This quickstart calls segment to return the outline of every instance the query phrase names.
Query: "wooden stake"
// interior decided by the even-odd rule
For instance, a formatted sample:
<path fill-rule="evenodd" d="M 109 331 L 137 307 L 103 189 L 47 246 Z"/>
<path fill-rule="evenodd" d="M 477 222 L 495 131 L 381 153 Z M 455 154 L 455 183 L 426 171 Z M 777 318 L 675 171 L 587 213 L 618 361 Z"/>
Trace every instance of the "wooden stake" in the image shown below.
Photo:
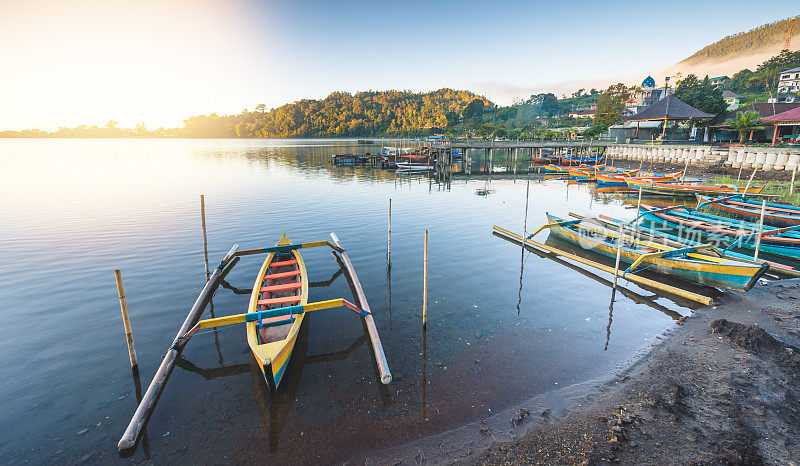
<path fill-rule="evenodd" d="M 206 221 L 205 217 L 204 196 L 205 195 L 201 195 L 200 199 L 201 203 L 201 215 L 203 238 L 204 261 L 205 265 L 205 276 L 207 282 L 210 275 L 210 270 L 208 258 L 207 241 Z"/>
<path fill-rule="evenodd" d="M 755 250 L 754 255 L 754 261 L 758 261 L 758 257 L 761 243 L 761 237 L 763 232 L 763 228 L 765 212 L 766 200 L 762 200 L 762 207 L 759 220 L 759 227 L 758 234 L 756 238 Z"/>
<path fill-rule="evenodd" d="M 793 190 L 795 182 L 795 178 L 797 166 L 795 165 L 793 168 L 792 172 L 791 185 L 790 183 L 789 195 L 792 196 L 793 194 Z"/>
<path fill-rule="evenodd" d="M 744 191 L 743 196 L 746 196 L 748 193 L 749 188 L 754 177 L 756 172 L 757 172 L 758 168 L 756 167 L 750 177 Z"/>
<path fill-rule="evenodd" d="M 636 236 L 638 233 L 639 220 L 640 216 L 640 211 L 642 192 L 642 188 L 640 185 L 639 189 L 637 205 L 636 214 L 635 230 L 634 235 Z"/>
<path fill-rule="evenodd" d="M 391 219 L 392 201 L 390 197 L 389 201 L 388 214 L 388 232 L 387 255 L 387 261 L 390 265 L 391 261 Z"/>
<path fill-rule="evenodd" d="M 619 270 L 621 251 L 622 244 L 623 240 L 623 225 L 624 224 L 620 223 L 618 237 L 618 241 L 616 254 L 616 258 L 614 272 L 614 277 L 612 291 L 616 289 Z M 613 306 L 613 299 L 612 304 Z"/>
<path fill-rule="evenodd" d="M 688 170 L 689 160 L 688 155 L 687 157 L 684 169 L 682 174 L 681 179 L 682 183 L 684 181 L 687 170 Z"/>
<path fill-rule="evenodd" d="M 116 269 L 114 272 L 123 321 L 131 367 L 135 369 L 138 368 L 138 362 L 133 339 L 132 332 L 123 284 L 120 270 Z"/>
<path fill-rule="evenodd" d="M 424 243 L 424 253 L 423 276 L 423 307 L 422 311 L 423 327 L 424 329 L 426 327 L 427 319 L 427 288 L 428 266 L 428 230 L 425 230 Z"/>

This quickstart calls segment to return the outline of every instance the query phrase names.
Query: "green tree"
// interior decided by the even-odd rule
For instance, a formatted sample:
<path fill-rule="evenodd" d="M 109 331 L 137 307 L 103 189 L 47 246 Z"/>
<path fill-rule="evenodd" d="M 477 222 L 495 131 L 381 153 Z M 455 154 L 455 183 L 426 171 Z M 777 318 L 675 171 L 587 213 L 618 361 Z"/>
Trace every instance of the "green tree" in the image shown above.
<path fill-rule="evenodd" d="M 707 75 L 701 82 L 695 74 L 690 74 L 680 82 L 674 93 L 674 96 L 693 107 L 708 113 L 717 114 L 724 112 L 728 107 L 722 96 L 722 90 L 711 85 Z"/>
<path fill-rule="evenodd" d="M 607 128 L 622 121 L 625 104 L 629 97 L 629 90 L 624 84 L 619 83 L 611 86 L 600 94 L 598 98 L 594 125 Z"/>
<path fill-rule="evenodd" d="M 744 92 L 749 91 L 752 87 L 751 78 L 753 77 L 754 73 L 748 69 L 743 69 L 732 76 L 730 86 L 731 90 L 735 92 Z"/>
<path fill-rule="evenodd" d="M 447 129 L 452 128 L 456 126 L 459 122 L 459 114 L 453 111 L 450 111 L 445 114 L 445 116 L 447 123 Z"/>
<path fill-rule="evenodd" d="M 482 123 L 483 117 L 484 101 L 479 98 L 475 98 L 467 105 L 462 114 L 465 120 L 465 121 L 469 121 L 476 125 Z"/>
<path fill-rule="evenodd" d="M 726 120 L 726 125 L 727 125 L 739 133 L 739 139 L 740 143 L 744 143 L 747 134 L 752 131 L 765 129 L 764 127 L 757 124 L 760 118 L 759 112 L 752 110 L 744 112 L 737 112 L 735 116 Z"/>
<path fill-rule="evenodd" d="M 558 108 L 558 100 L 555 95 L 551 93 L 548 93 L 543 95 L 540 106 L 542 110 L 548 117 L 553 116 L 557 114 Z"/>

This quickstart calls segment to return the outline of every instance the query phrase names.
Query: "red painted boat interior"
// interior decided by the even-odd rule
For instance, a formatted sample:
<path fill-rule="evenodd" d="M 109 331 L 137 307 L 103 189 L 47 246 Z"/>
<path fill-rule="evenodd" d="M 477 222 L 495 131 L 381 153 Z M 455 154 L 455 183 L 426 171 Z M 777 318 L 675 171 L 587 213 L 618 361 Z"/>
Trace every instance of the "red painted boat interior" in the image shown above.
<path fill-rule="evenodd" d="M 297 260 L 296 260 L 291 253 L 278 255 L 274 257 L 261 281 L 261 286 L 259 295 L 258 306 L 259 311 L 275 309 L 298 304 L 302 298 L 302 279 Z M 283 340 L 288 334 L 292 323 L 281 324 L 258 329 L 259 342 L 263 344 Z M 260 322 L 272 322 L 285 320 L 288 316 L 279 316 L 264 319 Z"/>

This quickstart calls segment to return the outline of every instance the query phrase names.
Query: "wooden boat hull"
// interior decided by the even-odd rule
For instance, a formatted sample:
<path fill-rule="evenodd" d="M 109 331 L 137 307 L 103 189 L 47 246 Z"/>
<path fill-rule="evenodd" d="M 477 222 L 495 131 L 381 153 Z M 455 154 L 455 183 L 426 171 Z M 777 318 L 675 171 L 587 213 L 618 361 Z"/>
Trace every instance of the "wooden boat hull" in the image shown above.
<path fill-rule="evenodd" d="M 651 194 L 665 195 L 678 197 L 683 196 L 693 197 L 696 194 L 738 194 L 744 192 L 744 188 L 739 188 L 732 186 L 699 186 L 665 183 L 652 180 L 643 180 L 631 179 L 626 181 L 629 187 L 640 189 L 644 192 Z M 761 186 L 752 186 L 746 191 L 750 194 L 759 194 L 766 186 Z"/>
<path fill-rule="evenodd" d="M 678 180 L 683 172 L 676 172 L 660 175 L 631 176 L 629 177 L 623 176 L 619 174 L 609 173 L 598 174 L 596 177 L 598 184 L 608 186 L 628 186 L 627 180 L 649 180 L 651 179 L 659 181 L 671 181 Z"/>
<path fill-rule="evenodd" d="M 284 253 L 270 253 L 262 265 L 254 285 L 248 310 L 249 313 L 290 306 L 307 304 L 308 288 L 307 271 L 303 260 L 297 249 Z M 295 346 L 299 332 L 304 320 L 305 313 L 275 317 L 246 323 L 247 340 L 252 353 L 259 365 L 266 382 L 272 391 L 278 389 Z M 276 246 L 288 245 L 292 243 L 284 235 Z"/>
<path fill-rule="evenodd" d="M 769 268 L 769 264 L 765 263 L 761 265 L 738 264 L 733 261 L 722 259 L 711 262 L 687 257 L 686 259 L 675 259 L 667 257 L 660 257 L 644 261 L 640 266 L 654 272 L 702 285 L 737 291 L 748 291 Z M 580 235 L 574 226 L 563 226 L 557 225 L 550 229 L 553 234 L 565 240 L 610 258 L 615 258 L 617 253 L 616 240 L 608 241 L 603 238 L 598 239 L 590 235 Z M 631 264 L 643 254 L 627 247 L 623 247 L 620 252 L 620 262 L 627 264 Z M 560 218 L 547 214 L 548 222 L 561 222 Z"/>
<path fill-rule="evenodd" d="M 759 221 L 761 210 L 760 206 L 755 206 L 745 202 L 735 201 L 729 200 L 706 205 L 705 207 L 730 214 L 753 221 Z M 765 209 L 764 224 L 779 226 L 795 226 L 800 225 L 800 214 L 794 214 L 790 212 L 778 211 L 773 208 Z M 714 198 L 697 194 L 697 199 L 700 204 L 711 202 Z"/>
<path fill-rule="evenodd" d="M 605 156 L 598 157 L 592 157 L 573 159 L 575 158 L 561 158 L 560 161 L 562 165 L 571 166 L 593 164 L 599 164 L 605 161 Z"/>
<path fill-rule="evenodd" d="M 685 234 L 679 235 L 685 238 L 691 238 L 708 242 L 723 242 L 727 247 L 741 236 L 750 234 L 757 230 L 757 225 L 750 224 L 737 226 L 725 221 L 724 217 L 719 217 L 720 221 L 713 224 L 714 220 L 706 218 L 692 218 L 691 214 L 673 211 L 659 212 L 656 208 L 646 205 L 641 205 L 643 219 L 657 227 L 660 232 L 665 227 Z M 776 235 L 762 237 L 760 244 L 760 250 L 768 254 L 795 259 L 800 259 L 800 238 Z M 754 250 L 756 241 L 755 236 L 750 236 L 739 243 L 738 247 L 743 249 Z"/>

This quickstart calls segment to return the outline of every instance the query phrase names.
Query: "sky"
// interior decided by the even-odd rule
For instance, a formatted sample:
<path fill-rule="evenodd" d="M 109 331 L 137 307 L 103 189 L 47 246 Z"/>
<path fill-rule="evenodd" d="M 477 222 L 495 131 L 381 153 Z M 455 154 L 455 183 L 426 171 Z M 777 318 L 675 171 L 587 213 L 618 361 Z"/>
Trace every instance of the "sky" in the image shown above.
<path fill-rule="evenodd" d="M 141 121 L 149 128 L 181 126 L 184 119 L 193 115 L 238 113 L 264 103 L 269 109 L 304 98 L 322 98 L 334 91 L 405 89 L 422 92 L 444 87 L 471 90 L 503 105 L 538 92 L 570 93 L 579 88 L 603 88 L 615 82 L 638 83 L 652 71 L 665 68 L 722 37 L 800 13 L 796 0 L 773 0 L 768 10 L 740 0 L 713 2 L 677 0 L 667 2 L 607 0 L 515 1 L 382 1 L 128 0 L 0 0 L 0 129 L 55 129 L 60 126 L 101 125 L 112 119 L 129 128 Z"/>

